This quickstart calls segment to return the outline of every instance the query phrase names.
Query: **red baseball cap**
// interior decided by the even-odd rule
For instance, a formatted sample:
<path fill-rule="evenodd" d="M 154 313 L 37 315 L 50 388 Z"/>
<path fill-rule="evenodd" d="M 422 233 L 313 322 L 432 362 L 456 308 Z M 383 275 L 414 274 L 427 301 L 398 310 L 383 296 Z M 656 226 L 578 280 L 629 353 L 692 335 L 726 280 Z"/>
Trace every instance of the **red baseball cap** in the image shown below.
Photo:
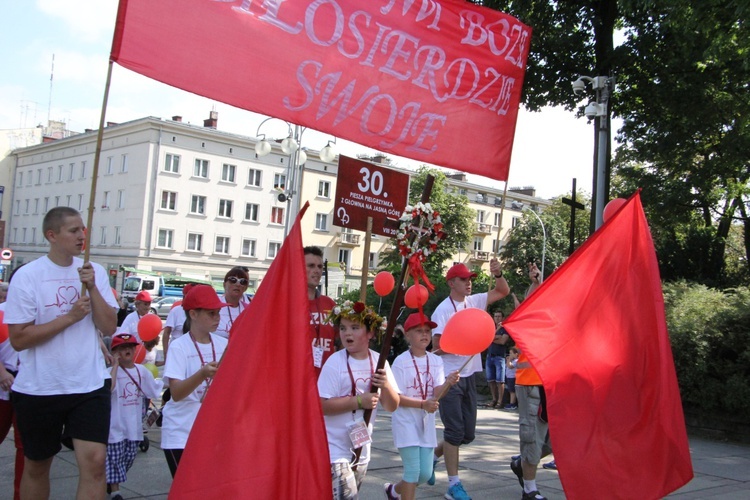
<path fill-rule="evenodd" d="M 137 301 L 148 302 L 152 302 L 152 298 L 148 291 L 141 291 L 136 295 L 134 300 Z"/>
<path fill-rule="evenodd" d="M 459 263 L 452 266 L 448 271 L 446 275 L 446 281 L 456 277 L 464 278 L 474 278 L 478 275 L 470 271 L 464 263 Z"/>
<path fill-rule="evenodd" d="M 196 309 L 201 309 L 216 310 L 228 305 L 220 300 L 216 292 L 211 285 L 196 285 L 191 288 L 183 300 L 182 306 L 185 312 Z"/>
<path fill-rule="evenodd" d="M 124 334 L 118 334 L 112 337 L 111 346 L 111 350 L 117 347 L 129 345 L 136 346 L 140 344 L 138 340 L 135 335 L 122 333 Z"/>
<path fill-rule="evenodd" d="M 405 332 L 420 325 L 424 324 L 431 328 L 436 328 L 438 325 L 423 314 L 417 312 L 409 315 L 405 322 L 403 326 L 405 331 Z"/>
<path fill-rule="evenodd" d="M 188 283 L 183 286 L 182 293 L 183 297 L 185 297 L 192 288 L 197 284 L 193 283 Z"/>

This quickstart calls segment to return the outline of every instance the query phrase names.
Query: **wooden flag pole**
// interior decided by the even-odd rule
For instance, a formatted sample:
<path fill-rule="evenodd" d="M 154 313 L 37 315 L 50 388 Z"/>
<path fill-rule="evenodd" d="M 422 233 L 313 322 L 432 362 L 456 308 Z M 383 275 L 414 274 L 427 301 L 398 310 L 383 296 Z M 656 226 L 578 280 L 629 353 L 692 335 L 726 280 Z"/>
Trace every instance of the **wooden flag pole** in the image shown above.
<path fill-rule="evenodd" d="M 367 280 L 369 269 L 369 256 L 371 243 L 373 220 L 372 216 L 367 216 L 367 228 L 365 238 L 365 243 L 363 256 L 362 272 L 360 290 L 360 301 L 364 303 L 366 302 L 367 288 Z"/>
<path fill-rule="evenodd" d="M 499 254 L 501 237 L 501 233 L 503 225 L 503 216 L 507 198 L 506 198 L 508 187 L 508 183 L 506 180 L 504 190 L 502 197 L 502 201 L 500 214 L 495 247 L 493 251 L 493 257 L 495 257 Z"/>

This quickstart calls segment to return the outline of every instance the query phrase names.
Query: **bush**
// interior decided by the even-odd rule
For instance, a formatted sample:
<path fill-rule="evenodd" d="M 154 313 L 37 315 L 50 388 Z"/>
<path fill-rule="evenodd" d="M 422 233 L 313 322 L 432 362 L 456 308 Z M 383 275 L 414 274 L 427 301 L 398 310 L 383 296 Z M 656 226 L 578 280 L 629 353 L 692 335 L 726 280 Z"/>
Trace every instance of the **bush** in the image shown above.
<path fill-rule="evenodd" d="M 746 287 L 721 291 L 708 288 L 704 285 L 684 282 L 664 284 L 664 292 L 667 322 L 683 404 L 686 408 L 730 414 L 750 414 L 750 290 Z"/>

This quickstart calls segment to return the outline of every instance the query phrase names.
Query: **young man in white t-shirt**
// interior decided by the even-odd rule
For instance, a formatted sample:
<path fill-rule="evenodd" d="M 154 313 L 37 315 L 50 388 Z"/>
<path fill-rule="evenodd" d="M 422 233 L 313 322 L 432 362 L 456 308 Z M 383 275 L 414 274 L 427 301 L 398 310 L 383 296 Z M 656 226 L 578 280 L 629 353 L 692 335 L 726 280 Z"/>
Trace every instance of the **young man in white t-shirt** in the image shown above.
<path fill-rule="evenodd" d="M 490 263 L 490 270 L 495 280 L 495 287 L 486 293 L 471 294 L 472 279 L 477 276 L 462 263 L 456 264 L 447 271 L 446 278 L 450 291 L 449 296 L 440 303 L 433 313 L 432 320 L 438 325 L 433 330 L 433 353 L 441 355 L 446 374 L 460 369 L 460 382 L 450 388 L 441 401 L 439 411 L 444 427 L 443 442 L 436 447 L 435 457 L 444 456 L 449 482 L 449 488 L 444 497 L 453 500 L 465 500 L 470 498 L 464 489 L 458 475 L 459 459 L 459 446 L 473 442 L 475 434 L 477 410 L 476 405 L 476 384 L 474 374 L 482 371 L 481 357 L 477 355 L 473 357 L 448 354 L 440 349 L 440 339 L 446 324 L 453 315 L 462 309 L 473 308 L 486 309 L 488 305 L 508 295 L 510 291 L 507 283 L 502 274 L 500 263 L 494 257 Z M 427 483 L 434 484 L 434 474 Z"/>
<path fill-rule="evenodd" d="M 105 489 L 105 461 L 110 419 L 110 391 L 107 371 L 98 331 L 109 337 L 116 329 L 116 303 L 106 271 L 100 265 L 79 259 L 85 238 L 84 226 L 80 213 L 68 207 L 55 207 L 46 214 L 42 228 L 50 247 L 47 255 L 27 264 L 16 273 L 9 290 L 5 317 L 12 346 L 18 351 L 21 368 L 13 384 L 12 398 L 24 447 L 25 463 L 21 486 L 21 498 L 48 498 L 50 493 L 49 471 L 54 457 L 61 448 L 60 439 L 63 430 L 72 438 L 79 471 L 78 498 L 98 498 Z"/>

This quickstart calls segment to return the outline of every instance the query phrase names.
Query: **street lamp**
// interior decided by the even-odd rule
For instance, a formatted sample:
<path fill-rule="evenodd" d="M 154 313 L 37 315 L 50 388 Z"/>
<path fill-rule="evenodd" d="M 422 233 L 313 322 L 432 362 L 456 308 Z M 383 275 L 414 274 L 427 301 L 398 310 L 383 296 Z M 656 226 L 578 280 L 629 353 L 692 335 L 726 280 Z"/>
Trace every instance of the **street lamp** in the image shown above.
<path fill-rule="evenodd" d="M 265 134 L 260 134 L 261 127 L 270 120 L 279 120 L 286 124 L 288 129 L 287 137 L 280 142 L 281 151 L 290 157 L 287 169 L 287 181 L 284 191 L 278 194 L 278 201 L 287 202 L 288 206 L 285 221 L 284 238 L 288 235 L 292 213 L 296 215 L 300 209 L 300 194 L 305 164 L 307 160 L 307 154 L 304 148 L 300 148 L 303 134 L 307 131 L 307 127 L 301 127 L 277 118 L 270 117 L 265 119 L 260 123 L 256 132 L 257 141 L 255 147 L 255 151 L 258 157 L 263 157 L 270 153 L 272 149 L 271 143 L 266 138 Z M 319 156 L 322 161 L 329 163 L 335 159 L 336 155 L 335 147 L 336 143 L 335 138 L 328 141 L 327 145 L 321 149 Z"/>
<path fill-rule="evenodd" d="M 543 235 L 542 253 L 541 262 L 541 270 L 542 282 L 544 279 L 545 258 L 546 250 L 546 232 L 545 227 L 540 217 L 533 208 L 526 207 L 522 210 L 528 211 L 536 217 L 540 224 L 542 229 Z"/>
<path fill-rule="evenodd" d="M 592 210 L 593 230 L 597 229 L 602 225 L 604 207 L 608 198 L 607 166 L 609 147 L 609 99 L 615 87 L 615 78 L 603 76 L 592 77 L 581 76 L 571 84 L 575 95 L 581 95 L 585 91 L 587 81 L 596 93 L 596 100 L 588 104 L 583 111 L 588 120 L 594 119 L 596 138 L 595 154 L 592 196 Z"/>

